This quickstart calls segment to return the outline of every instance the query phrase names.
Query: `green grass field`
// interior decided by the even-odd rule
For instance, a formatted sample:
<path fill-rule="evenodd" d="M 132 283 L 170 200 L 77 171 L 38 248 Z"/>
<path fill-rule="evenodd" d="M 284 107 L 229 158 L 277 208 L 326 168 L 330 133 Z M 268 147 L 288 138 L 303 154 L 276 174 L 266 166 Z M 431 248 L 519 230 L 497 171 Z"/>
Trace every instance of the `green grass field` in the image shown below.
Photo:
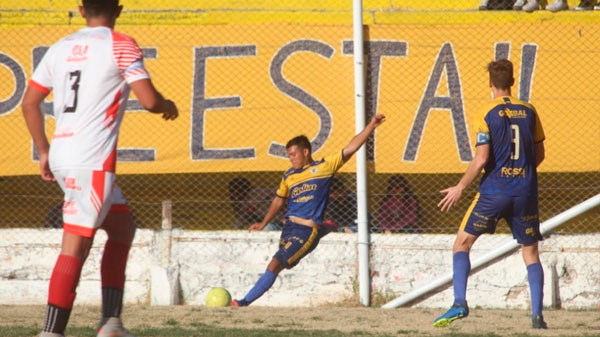
<path fill-rule="evenodd" d="M 600 337 L 600 312 L 596 310 L 546 310 L 544 316 L 550 327 L 547 331 L 532 330 L 528 310 L 496 310 L 473 307 L 468 317 L 455 322 L 448 328 L 433 328 L 430 323 L 436 316 L 443 313 L 444 309 L 425 309 L 405 308 L 388 310 L 379 308 L 345 307 L 336 306 L 304 308 L 285 307 L 209 308 L 202 306 L 185 306 L 153 307 L 145 305 L 129 305 L 124 308 L 123 320 L 132 333 L 139 337 L 159 336 L 164 337 L 186 336 L 219 337 L 384 337 L 398 336 L 417 337 L 433 336 L 456 337 L 498 337 L 503 336 L 522 337 L 545 336 L 557 337 L 561 336 Z M 44 305 L 17 306 L 0 305 L 0 337 L 33 337 L 39 334 L 44 315 Z M 97 306 L 79 306 L 75 305 L 66 333 L 67 337 L 95 337 L 95 326 L 101 311 Z"/>

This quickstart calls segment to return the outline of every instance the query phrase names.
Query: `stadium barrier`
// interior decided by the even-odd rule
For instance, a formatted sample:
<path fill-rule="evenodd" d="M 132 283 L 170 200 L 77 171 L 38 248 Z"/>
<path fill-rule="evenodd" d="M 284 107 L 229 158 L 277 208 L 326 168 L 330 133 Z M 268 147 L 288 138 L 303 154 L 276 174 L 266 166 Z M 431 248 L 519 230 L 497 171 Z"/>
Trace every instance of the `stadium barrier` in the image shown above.
<path fill-rule="evenodd" d="M 350 1 L 328 0 L 234 1 L 153 1 L 151 5 L 139 1 L 122 0 L 125 8 L 116 30 L 133 35 L 144 49 L 145 62 L 160 90 L 179 105 L 182 117 L 170 126 L 139 110 L 136 98 L 131 96 L 119 143 L 119 181 L 143 235 L 160 230 L 161 205 L 165 199 L 172 200 L 172 228 L 193 235 L 212 235 L 194 230 L 223 233 L 238 227 L 235 209 L 250 206 L 263 210 L 269 202 L 261 191 L 274 191 L 288 162 L 281 155 L 281 144 L 301 132 L 313 139 L 316 157 L 341 149 L 354 133 L 352 13 Z M 478 11 L 476 0 L 364 0 L 363 13 L 366 59 L 367 117 L 377 112 L 387 114 L 388 120 L 367 145 L 367 202 L 371 247 L 394 247 L 400 239 L 406 247 L 415 247 L 428 240 L 454 233 L 476 189 L 473 185 L 455 210 L 446 214 L 438 211 L 439 190 L 456 183 L 474 152 L 473 138 L 474 118 L 490 97 L 485 64 L 495 58 L 508 57 L 515 63 L 516 81 L 513 94 L 536 105 L 546 132 L 547 159 L 540 167 L 540 220 L 546 220 L 600 192 L 600 120 L 597 116 L 600 106 L 595 90 L 599 85 L 600 16 L 594 11 L 533 12 L 503 11 Z M 32 1 L 4 0 L 0 8 L 0 224 L 11 236 L 0 239 L 1 252 L 9 265 L 21 242 L 34 239 L 54 247 L 61 241 L 50 230 L 38 228 L 59 225 L 61 193 L 57 185 L 44 183 L 38 178 L 36 155 L 29 139 L 19 107 L 26 82 L 48 46 L 61 36 L 79 29 L 83 23 L 72 0 Z M 389 182 L 398 174 L 404 177 L 419 202 L 415 233 L 380 234 L 380 209 L 385 200 L 397 194 L 388 191 Z M 568 247 L 578 247 L 580 239 L 599 234 L 600 209 L 596 208 L 555 230 Z M 333 209 L 351 219 L 357 211 L 352 200 L 356 186 L 354 159 L 339 173 L 345 191 L 338 207 L 331 206 L 326 218 L 335 216 Z M 373 275 L 372 291 L 400 295 L 415 283 L 396 284 L 397 273 L 387 272 L 384 281 Z M 229 191 L 235 178 L 245 178 L 254 192 L 242 200 L 234 200 Z M 510 230 L 501 222 L 497 235 L 477 243 L 476 248 L 487 250 L 500 244 Z M 190 253 L 216 257 L 223 255 L 222 247 L 190 243 Z M 314 252 L 342 259 L 349 252 L 325 243 Z M 583 245 L 579 256 L 588 265 L 596 265 L 596 249 Z M 44 104 L 47 133 L 53 133 L 52 96 Z M 372 255 L 373 270 L 402 267 Z M 340 241 L 355 246 L 355 233 L 339 233 Z M 256 249 L 271 254 L 270 240 L 264 240 Z M 598 285 L 590 281 L 569 286 L 597 289 Z M 16 272 L 0 275 L 0 282 L 12 280 Z M 41 260 L 50 267 L 55 262 L 48 256 Z M 286 278 L 287 286 L 296 286 L 296 279 Z M 255 233 L 271 238 L 277 233 Z M 352 232 L 353 222 L 342 224 Z M 231 188 L 240 191 L 244 183 Z M 573 8 L 578 1 L 568 1 Z M 54 241 L 45 241 L 50 234 Z"/>
<path fill-rule="evenodd" d="M 278 243 L 278 234 L 274 232 L 250 233 L 235 231 L 204 232 L 175 229 L 170 234 L 172 238 L 169 265 L 160 264 L 164 255 L 161 232 L 143 229 L 138 232 L 130 253 L 126 276 L 125 303 L 204 305 L 205 294 L 213 287 L 225 287 L 236 297 L 243 296 L 264 269 Z M 263 306 L 314 306 L 335 303 L 356 303 L 357 260 L 356 237 L 333 232 L 322 240 L 322 246 L 295 268 L 280 274 L 271 290 L 254 304 Z M 453 235 L 431 235 L 415 234 L 418 244 L 409 235 L 396 235 L 384 240 L 378 239 L 385 234 L 373 234 L 375 243 L 371 247 L 372 297 L 381 301 L 410 291 L 451 270 Z M 572 309 L 596 309 L 600 300 L 599 265 L 588 261 L 600 260 L 599 234 L 581 235 L 554 235 L 541 243 L 540 250 L 546 276 L 544 305 Z M 49 279 L 55 258 L 58 254 L 61 231 L 56 229 L 37 230 L 31 229 L 1 229 L 0 234 L 4 238 L 0 250 L 2 261 L 10 261 L 0 265 L 0 304 L 45 304 Z M 484 308 L 529 308 L 528 278 L 519 252 L 508 255 L 489 267 L 473 274 L 468 284 L 469 302 Z M 99 232 L 83 270 L 77 293 L 76 304 L 97 305 L 100 301 L 100 262 L 105 236 L 103 232 Z M 422 308 L 445 307 L 452 302 L 452 288 L 440 292 L 414 305 Z M 474 260 L 490 252 L 495 238 L 486 235 L 472 252 Z M 507 241 L 511 236 L 501 233 L 497 239 Z"/>

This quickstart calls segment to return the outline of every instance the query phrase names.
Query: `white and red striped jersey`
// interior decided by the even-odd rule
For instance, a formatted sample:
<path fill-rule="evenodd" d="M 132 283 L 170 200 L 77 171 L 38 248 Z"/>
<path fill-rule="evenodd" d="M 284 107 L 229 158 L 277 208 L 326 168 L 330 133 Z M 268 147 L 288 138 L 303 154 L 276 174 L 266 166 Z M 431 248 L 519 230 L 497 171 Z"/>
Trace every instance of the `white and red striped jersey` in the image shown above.
<path fill-rule="evenodd" d="M 50 147 L 49 162 L 51 170 L 64 169 L 83 169 L 115 171 L 118 132 L 124 113 L 130 89 L 127 84 L 150 77 L 144 66 L 142 51 L 133 38 L 116 32 L 106 27 L 87 27 L 62 39 L 50 47 L 32 76 L 29 85 L 45 93 L 53 92 L 53 103 L 56 128 Z"/>

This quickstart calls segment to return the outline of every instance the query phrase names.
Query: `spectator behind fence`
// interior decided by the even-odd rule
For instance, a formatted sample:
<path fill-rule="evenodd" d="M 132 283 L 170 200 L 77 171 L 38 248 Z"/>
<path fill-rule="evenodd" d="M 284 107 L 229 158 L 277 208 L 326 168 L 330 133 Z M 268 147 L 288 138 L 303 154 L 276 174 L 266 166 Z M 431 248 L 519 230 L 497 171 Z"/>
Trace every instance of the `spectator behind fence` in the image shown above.
<path fill-rule="evenodd" d="M 357 231 L 356 218 L 357 220 L 357 207 L 356 194 L 353 192 L 346 188 L 344 178 L 334 176 L 331 182 L 329 201 L 326 212 L 324 224 L 332 225 L 338 228 L 338 231 L 343 231 L 348 233 Z"/>
<path fill-rule="evenodd" d="M 253 188 L 250 181 L 243 177 L 236 177 L 229 182 L 229 195 L 235 219 L 234 224 L 234 229 L 246 229 L 253 223 L 261 221 L 264 215 L 268 209 L 272 200 L 275 195 L 275 191 L 270 189 L 260 188 Z M 277 217 L 268 223 L 264 230 L 280 230 L 281 226 L 278 219 L 281 217 Z"/>
<path fill-rule="evenodd" d="M 527 0 L 517 0 L 514 5 L 512 9 L 518 10 L 522 10 L 528 12 L 532 12 L 541 8 L 544 8 L 549 11 L 556 12 L 570 9 L 566 0 L 556 0 L 551 4 L 544 7 L 543 1 L 533 0 L 525 1 Z M 597 4 L 597 0 L 581 0 L 578 6 L 574 8 L 576 11 L 591 10 L 600 10 L 600 5 Z"/>
<path fill-rule="evenodd" d="M 479 5 L 479 10 L 508 10 L 512 9 L 514 1 L 515 0 L 482 0 L 480 4 Z"/>
<path fill-rule="evenodd" d="M 400 175 L 394 175 L 390 177 L 386 194 L 379 209 L 378 220 L 378 227 L 381 232 L 388 233 L 396 233 L 400 232 L 409 233 L 415 233 L 419 231 L 418 221 L 420 216 L 418 199 L 411 189 L 406 178 Z"/>

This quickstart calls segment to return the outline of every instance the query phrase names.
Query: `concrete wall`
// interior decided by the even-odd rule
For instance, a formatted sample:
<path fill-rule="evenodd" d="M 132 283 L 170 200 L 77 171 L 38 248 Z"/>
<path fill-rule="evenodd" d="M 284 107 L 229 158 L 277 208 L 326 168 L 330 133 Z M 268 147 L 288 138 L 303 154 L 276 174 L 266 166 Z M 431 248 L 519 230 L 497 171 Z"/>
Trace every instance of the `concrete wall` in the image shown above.
<path fill-rule="evenodd" d="M 264 270 L 277 248 L 279 232 L 211 232 L 138 230 L 128 263 L 125 301 L 132 303 L 168 303 L 173 296 L 179 294 L 184 304 L 203 305 L 205 295 L 212 286 L 223 286 L 230 290 L 235 299 L 242 297 Z M 317 249 L 292 270 L 282 272 L 271 290 L 257 301 L 255 305 L 276 306 L 310 306 L 341 301 L 355 296 L 354 290 L 357 284 L 356 235 L 333 233 L 324 238 Z M 372 235 L 372 285 L 374 292 L 388 296 L 399 296 L 441 275 L 452 271 L 451 247 L 454 235 Z M 600 298 L 600 233 L 580 236 L 554 236 L 542 242 L 540 251 L 545 273 L 544 304 L 549 307 L 554 302 L 565 308 L 598 308 Z M 46 301 L 49 276 L 60 249 L 61 231 L 50 229 L 0 229 L 0 304 L 42 304 Z M 470 276 L 467 297 L 472 306 L 500 308 L 526 308 L 530 305 L 526 271 L 520 253 L 516 251 Z M 103 232 L 99 231 L 89 258 L 83 269 L 76 304 L 100 304 L 99 268 L 103 244 L 106 238 Z M 471 255 L 472 260 L 506 240 L 511 240 L 507 235 L 482 236 Z M 452 302 L 452 289 L 448 288 L 415 304 L 419 307 L 447 307 Z"/>

